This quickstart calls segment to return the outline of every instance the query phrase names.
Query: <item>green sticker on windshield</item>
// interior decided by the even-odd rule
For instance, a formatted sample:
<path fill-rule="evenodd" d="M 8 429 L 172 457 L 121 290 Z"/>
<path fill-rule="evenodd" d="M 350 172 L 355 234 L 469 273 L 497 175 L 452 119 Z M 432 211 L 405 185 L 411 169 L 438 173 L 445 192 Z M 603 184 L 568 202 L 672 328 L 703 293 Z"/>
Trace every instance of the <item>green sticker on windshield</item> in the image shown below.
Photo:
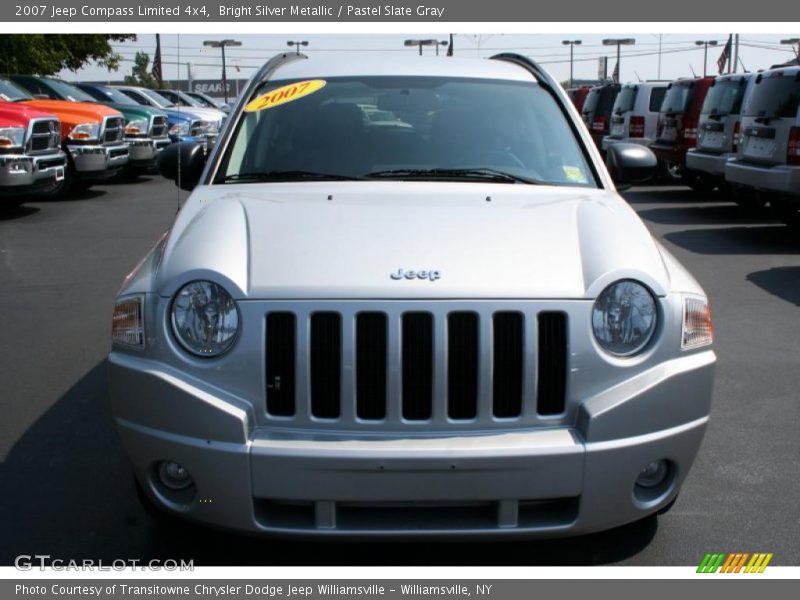
<path fill-rule="evenodd" d="M 587 180 L 582 170 L 577 167 L 573 166 L 566 166 L 562 166 L 564 172 L 568 180 L 577 183 L 587 183 Z"/>

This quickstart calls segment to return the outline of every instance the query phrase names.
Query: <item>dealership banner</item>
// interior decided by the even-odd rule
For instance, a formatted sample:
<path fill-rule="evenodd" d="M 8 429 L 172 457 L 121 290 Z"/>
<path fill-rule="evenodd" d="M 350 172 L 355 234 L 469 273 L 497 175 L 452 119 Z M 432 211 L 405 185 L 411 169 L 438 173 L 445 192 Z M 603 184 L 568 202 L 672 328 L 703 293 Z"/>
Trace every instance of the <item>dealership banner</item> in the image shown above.
<path fill-rule="evenodd" d="M 556 580 L 552 579 L 518 580 L 502 579 L 481 581 L 472 579 L 456 580 L 392 579 L 339 580 L 299 579 L 277 580 L 173 580 L 157 579 L 121 580 L 33 579 L 0 581 L 0 598 L 23 598 L 41 600 L 82 600 L 86 598 L 156 600 L 164 599 L 207 600 L 318 600 L 332 598 L 336 600 L 422 600 L 430 598 L 496 600 L 517 600 L 543 598 L 619 598 L 645 597 L 649 600 L 668 600 L 723 596 L 726 600 L 749 599 L 755 597 L 788 598 L 796 596 L 796 581 L 783 579 L 761 579 L 757 585 L 755 579 L 723 578 L 698 586 L 696 581 L 684 579 L 662 580 L 635 579 L 629 580 Z"/>
<path fill-rule="evenodd" d="M 518 0 L 493 0 L 489 3 L 482 0 L 394 0 L 388 3 L 371 0 L 342 1 L 244 0 L 226 2 L 202 0 L 59 0 L 53 3 L 25 0 L 0 4 L 0 21 L 38 23 L 47 22 L 140 22 L 155 21 L 164 23 L 257 21 L 262 22 L 495 22 L 535 21 L 540 22 L 588 22 L 605 21 L 626 22 L 651 21 L 655 18 L 684 22 L 768 22 L 793 20 L 792 5 L 784 0 L 760 0 L 756 9 L 753 4 L 715 1 L 672 0 L 660 7 L 658 3 L 639 0 L 584 0 L 569 2 L 522 2 Z M 657 12 L 666 7 L 668 14 Z"/>

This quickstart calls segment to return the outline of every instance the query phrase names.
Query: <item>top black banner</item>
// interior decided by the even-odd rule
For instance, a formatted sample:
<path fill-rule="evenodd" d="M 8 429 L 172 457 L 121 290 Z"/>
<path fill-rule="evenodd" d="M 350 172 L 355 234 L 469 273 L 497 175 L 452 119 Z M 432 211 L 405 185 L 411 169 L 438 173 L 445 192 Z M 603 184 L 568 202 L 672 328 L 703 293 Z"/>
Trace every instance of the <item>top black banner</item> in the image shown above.
<path fill-rule="evenodd" d="M 227 2 L 200 0 L 62 0 L 52 3 L 21 0 L 0 4 L 0 20 L 7 22 L 159 22 L 169 23 L 190 22 L 377 22 L 527 22 L 648 22 L 665 20 L 687 22 L 789 22 L 795 18 L 785 0 L 760 0 L 757 5 L 716 0 L 670 0 L 666 2 L 638 0 L 584 0 L 568 2 L 525 2 L 517 0 L 396 0 L 389 2 L 361 0 L 350 3 L 335 1 L 248 0 Z"/>

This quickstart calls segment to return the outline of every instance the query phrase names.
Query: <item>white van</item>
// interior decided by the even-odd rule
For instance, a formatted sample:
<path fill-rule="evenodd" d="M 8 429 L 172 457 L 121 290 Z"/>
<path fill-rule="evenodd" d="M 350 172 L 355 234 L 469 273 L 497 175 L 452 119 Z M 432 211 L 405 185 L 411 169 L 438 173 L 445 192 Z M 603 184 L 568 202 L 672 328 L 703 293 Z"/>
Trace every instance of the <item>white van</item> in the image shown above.
<path fill-rule="evenodd" d="M 655 140 L 660 108 L 668 86 L 668 82 L 641 82 L 627 84 L 623 86 L 615 101 L 613 108 L 609 133 L 602 141 L 602 150 L 607 150 L 610 145 L 621 142 L 628 143 L 635 143 L 648 146 Z"/>
<path fill-rule="evenodd" d="M 740 147 L 735 158 L 725 164 L 725 177 L 728 182 L 770 193 L 770 203 L 783 220 L 793 223 L 800 221 L 800 66 L 772 68 L 757 75 L 742 118 Z"/>

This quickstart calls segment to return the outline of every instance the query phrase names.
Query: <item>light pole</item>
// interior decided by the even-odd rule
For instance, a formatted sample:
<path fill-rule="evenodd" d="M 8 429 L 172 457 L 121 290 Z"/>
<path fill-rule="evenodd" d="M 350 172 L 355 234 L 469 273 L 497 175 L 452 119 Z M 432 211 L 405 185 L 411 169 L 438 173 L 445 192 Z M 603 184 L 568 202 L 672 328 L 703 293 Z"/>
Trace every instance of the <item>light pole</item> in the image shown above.
<path fill-rule="evenodd" d="M 707 51 L 709 46 L 717 46 L 718 42 L 715 40 L 697 40 L 695 42 L 696 46 L 704 46 L 704 58 L 703 77 L 707 77 Z"/>
<path fill-rule="evenodd" d="M 440 55 L 439 54 L 439 47 L 447 47 L 449 42 L 447 41 L 444 40 L 440 41 L 435 41 L 436 45 L 436 56 Z"/>
<path fill-rule="evenodd" d="M 228 104 L 228 95 L 226 69 L 226 60 L 225 47 L 238 47 L 242 45 L 242 42 L 231 39 L 223 39 L 225 40 L 213 41 L 208 40 L 203 42 L 204 46 L 216 48 L 220 48 L 222 57 L 222 83 L 225 103 Z"/>
<path fill-rule="evenodd" d="M 296 47 L 296 52 L 298 56 L 300 53 L 300 47 L 307 47 L 309 44 L 309 42 L 304 40 L 302 41 L 287 41 L 287 46 L 292 47 Z"/>
<path fill-rule="evenodd" d="M 621 81 L 621 67 L 620 63 L 621 53 L 620 47 L 623 45 L 635 45 L 635 39 L 631 38 L 613 38 L 611 39 L 603 39 L 602 42 L 604 46 L 616 46 L 617 50 L 617 61 L 616 65 L 617 77 L 618 82 Z"/>
<path fill-rule="evenodd" d="M 784 39 L 779 42 L 785 45 L 790 45 L 795 53 L 797 59 L 800 59 L 800 38 L 792 38 L 788 39 Z M 797 46 L 797 48 L 794 47 Z"/>
<path fill-rule="evenodd" d="M 581 40 L 562 40 L 562 45 L 570 45 L 570 69 L 569 88 L 573 87 L 573 54 L 574 46 L 583 44 Z"/>
<path fill-rule="evenodd" d="M 437 55 L 439 43 L 437 39 L 408 39 L 404 41 L 404 47 L 418 47 L 419 51 L 419 55 L 422 56 L 422 46 L 437 46 Z"/>

